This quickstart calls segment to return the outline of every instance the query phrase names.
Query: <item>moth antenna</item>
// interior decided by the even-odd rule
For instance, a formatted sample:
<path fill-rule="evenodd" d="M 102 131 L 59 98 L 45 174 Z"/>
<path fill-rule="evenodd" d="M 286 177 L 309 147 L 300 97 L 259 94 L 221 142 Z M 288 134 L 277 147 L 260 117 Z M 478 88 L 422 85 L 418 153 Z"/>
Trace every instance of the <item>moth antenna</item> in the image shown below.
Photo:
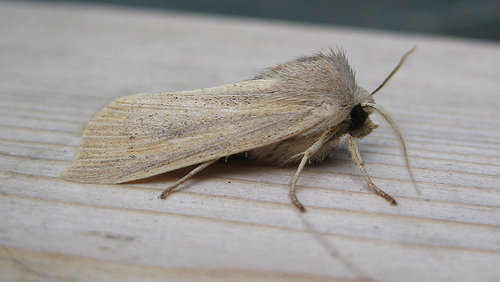
<path fill-rule="evenodd" d="M 406 59 L 416 48 L 416 46 L 415 45 L 412 49 L 405 53 L 398 64 L 392 71 L 384 81 L 374 90 L 370 93 L 370 96 L 374 95 L 377 92 L 385 85 L 400 68 Z"/>
<path fill-rule="evenodd" d="M 373 103 L 365 102 L 367 103 L 361 103 L 361 107 L 367 107 L 371 108 L 375 110 L 390 124 L 397 136 L 400 142 L 404 155 L 405 161 L 408 171 L 411 180 L 416 191 L 418 195 L 422 195 L 420 189 L 417 185 L 411 167 L 408 155 L 405 139 L 396 123 L 388 113 L 379 106 Z"/>

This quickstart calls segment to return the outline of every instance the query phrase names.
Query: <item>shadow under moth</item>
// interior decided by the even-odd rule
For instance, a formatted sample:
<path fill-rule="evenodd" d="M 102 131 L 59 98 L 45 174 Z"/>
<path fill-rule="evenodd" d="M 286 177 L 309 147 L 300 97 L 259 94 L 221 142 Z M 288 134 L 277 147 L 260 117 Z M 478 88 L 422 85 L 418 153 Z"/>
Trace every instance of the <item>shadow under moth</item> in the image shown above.
<path fill-rule="evenodd" d="M 357 85 L 354 72 L 350 66 L 343 51 L 330 49 L 329 52 L 306 56 L 265 69 L 252 79 L 211 88 L 169 93 L 147 93 L 119 98 L 101 111 L 88 125 L 83 137 L 80 150 L 70 169 L 61 176 L 65 179 L 78 182 L 112 184 L 128 182 L 198 164 L 192 171 L 162 192 L 160 198 L 164 199 L 189 178 L 219 159 L 237 154 L 243 154 L 256 162 L 281 166 L 299 165 L 289 184 L 289 196 L 296 207 L 304 213 L 305 209 L 296 196 L 296 183 L 307 162 L 322 162 L 337 148 L 347 141 L 350 155 L 362 174 L 369 187 L 393 205 L 397 205 L 396 200 L 376 186 L 371 180 L 367 172 L 355 139 L 368 135 L 377 127 L 368 116 L 375 110 L 392 126 L 400 141 L 411 180 L 415 184 L 410 168 L 406 146 L 403 136 L 392 118 L 374 102 L 373 96 L 396 72 L 413 49 L 405 54 L 397 66 L 378 88 L 370 93 Z"/>

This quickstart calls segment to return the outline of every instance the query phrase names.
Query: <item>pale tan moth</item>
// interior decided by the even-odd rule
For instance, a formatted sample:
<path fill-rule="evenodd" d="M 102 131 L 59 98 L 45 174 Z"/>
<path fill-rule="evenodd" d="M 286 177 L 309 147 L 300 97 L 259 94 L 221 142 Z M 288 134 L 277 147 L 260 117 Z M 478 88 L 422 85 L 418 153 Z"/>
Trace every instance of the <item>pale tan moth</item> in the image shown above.
<path fill-rule="evenodd" d="M 373 94 L 380 90 L 399 68 L 412 50 L 405 54 L 397 66 L 378 88 L 370 93 L 356 84 L 354 72 L 349 65 L 343 50 L 331 50 L 310 56 L 306 56 L 265 69 L 252 79 L 211 88 L 169 93 L 148 93 L 119 98 L 101 111 L 88 125 L 83 137 L 81 147 L 72 166 L 62 177 L 75 182 L 116 184 L 136 180 L 198 164 L 192 171 L 162 192 L 160 198 L 164 199 L 189 178 L 219 159 L 241 153 L 257 162 L 282 166 L 298 164 L 297 171 L 289 183 L 289 195 L 293 203 L 301 212 L 306 210 L 296 197 L 296 183 L 307 162 L 321 162 L 327 159 L 331 152 L 346 141 L 352 158 L 370 187 L 393 205 L 397 205 L 396 200 L 376 186 L 370 179 L 355 140 L 371 133 L 377 127 L 368 116 L 375 110 L 385 118 L 395 131 L 401 143 L 406 163 L 413 183 L 405 141 L 395 122 L 381 107 L 374 103 Z"/>

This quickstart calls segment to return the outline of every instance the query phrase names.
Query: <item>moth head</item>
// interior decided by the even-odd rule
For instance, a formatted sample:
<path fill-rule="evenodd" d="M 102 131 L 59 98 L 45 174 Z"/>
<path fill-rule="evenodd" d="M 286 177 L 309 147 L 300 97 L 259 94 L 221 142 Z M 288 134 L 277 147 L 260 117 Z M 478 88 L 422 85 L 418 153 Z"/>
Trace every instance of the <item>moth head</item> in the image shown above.
<path fill-rule="evenodd" d="M 358 87 L 357 91 L 355 96 L 360 97 L 356 100 L 361 101 L 357 104 L 351 109 L 349 117 L 349 124 L 347 130 L 349 134 L 355 138 L 361 138 L 366 136 L 372 132 L 379 125 L 374 124 L 369 117 L 372 112 L 373 112 L 372 108 L 366 107 L 361 104 L 367 102 L 374 103 L 373 99 L 366 90 Z"/>

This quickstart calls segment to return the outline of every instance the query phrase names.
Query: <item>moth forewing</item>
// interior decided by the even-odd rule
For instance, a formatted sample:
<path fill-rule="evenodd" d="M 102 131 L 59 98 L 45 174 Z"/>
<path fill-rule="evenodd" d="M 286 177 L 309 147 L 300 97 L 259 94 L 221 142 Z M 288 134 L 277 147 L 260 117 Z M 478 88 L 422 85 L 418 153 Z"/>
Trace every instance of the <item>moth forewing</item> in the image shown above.
<path fill-rule="evenodd" d="M 295 186 L 307 162 L 322 162 L 347 139 L 351 155 L 371 188 L 394 204 L 395 200 L 373 184 L 366 171 L 354 138 L 364 137 L 377 127 L 369 118 L 374 101 L 370 94 L 356 84 L 354 73 L 350 67 L 343 51 L 331 51 L 303 57 L 264 70 L 253 79 L 206 89 L 169 93 L 139 94 L 118 99 L 100 112 L 89 124 L 83 138 L 81 147 L 73 165 L 62 177 L 74 181 L 92 183 L 120 183 L 140 179 L 196 164 L 200 164 L 183 178 L 163 191 L 160 198 L 164 198 L 192 176 L 220 158 L 244 152 L 246 156 L 258 162 L 283 166 L 293 164 L 299 164 L 295 174 L 289 184 L 291 201 L 302 211 L 306 209 L 297 199 Z M 406 54 L 396 68 L 382 84 L 386 83 L 406 58 Z"/>
<path fill-rule="evenodd" d="M 276 81 L 268 80 L 250 80 L 211 88 L 173 93 L 162 93 L 140 94 L 118 99 L 100 112 L 97 117 L 90 122 L 84 134 L 80 150 L 72 166 L 62 177 L 69 180 L 88 183 L 121 183 L 140 179 L 196 164 L 216 159 L 271 144 L 301 133 L 315 126 L 321 119 L 312 114 L 312 108 L 297 101 L 277 103 L 273 91 Z"/>

